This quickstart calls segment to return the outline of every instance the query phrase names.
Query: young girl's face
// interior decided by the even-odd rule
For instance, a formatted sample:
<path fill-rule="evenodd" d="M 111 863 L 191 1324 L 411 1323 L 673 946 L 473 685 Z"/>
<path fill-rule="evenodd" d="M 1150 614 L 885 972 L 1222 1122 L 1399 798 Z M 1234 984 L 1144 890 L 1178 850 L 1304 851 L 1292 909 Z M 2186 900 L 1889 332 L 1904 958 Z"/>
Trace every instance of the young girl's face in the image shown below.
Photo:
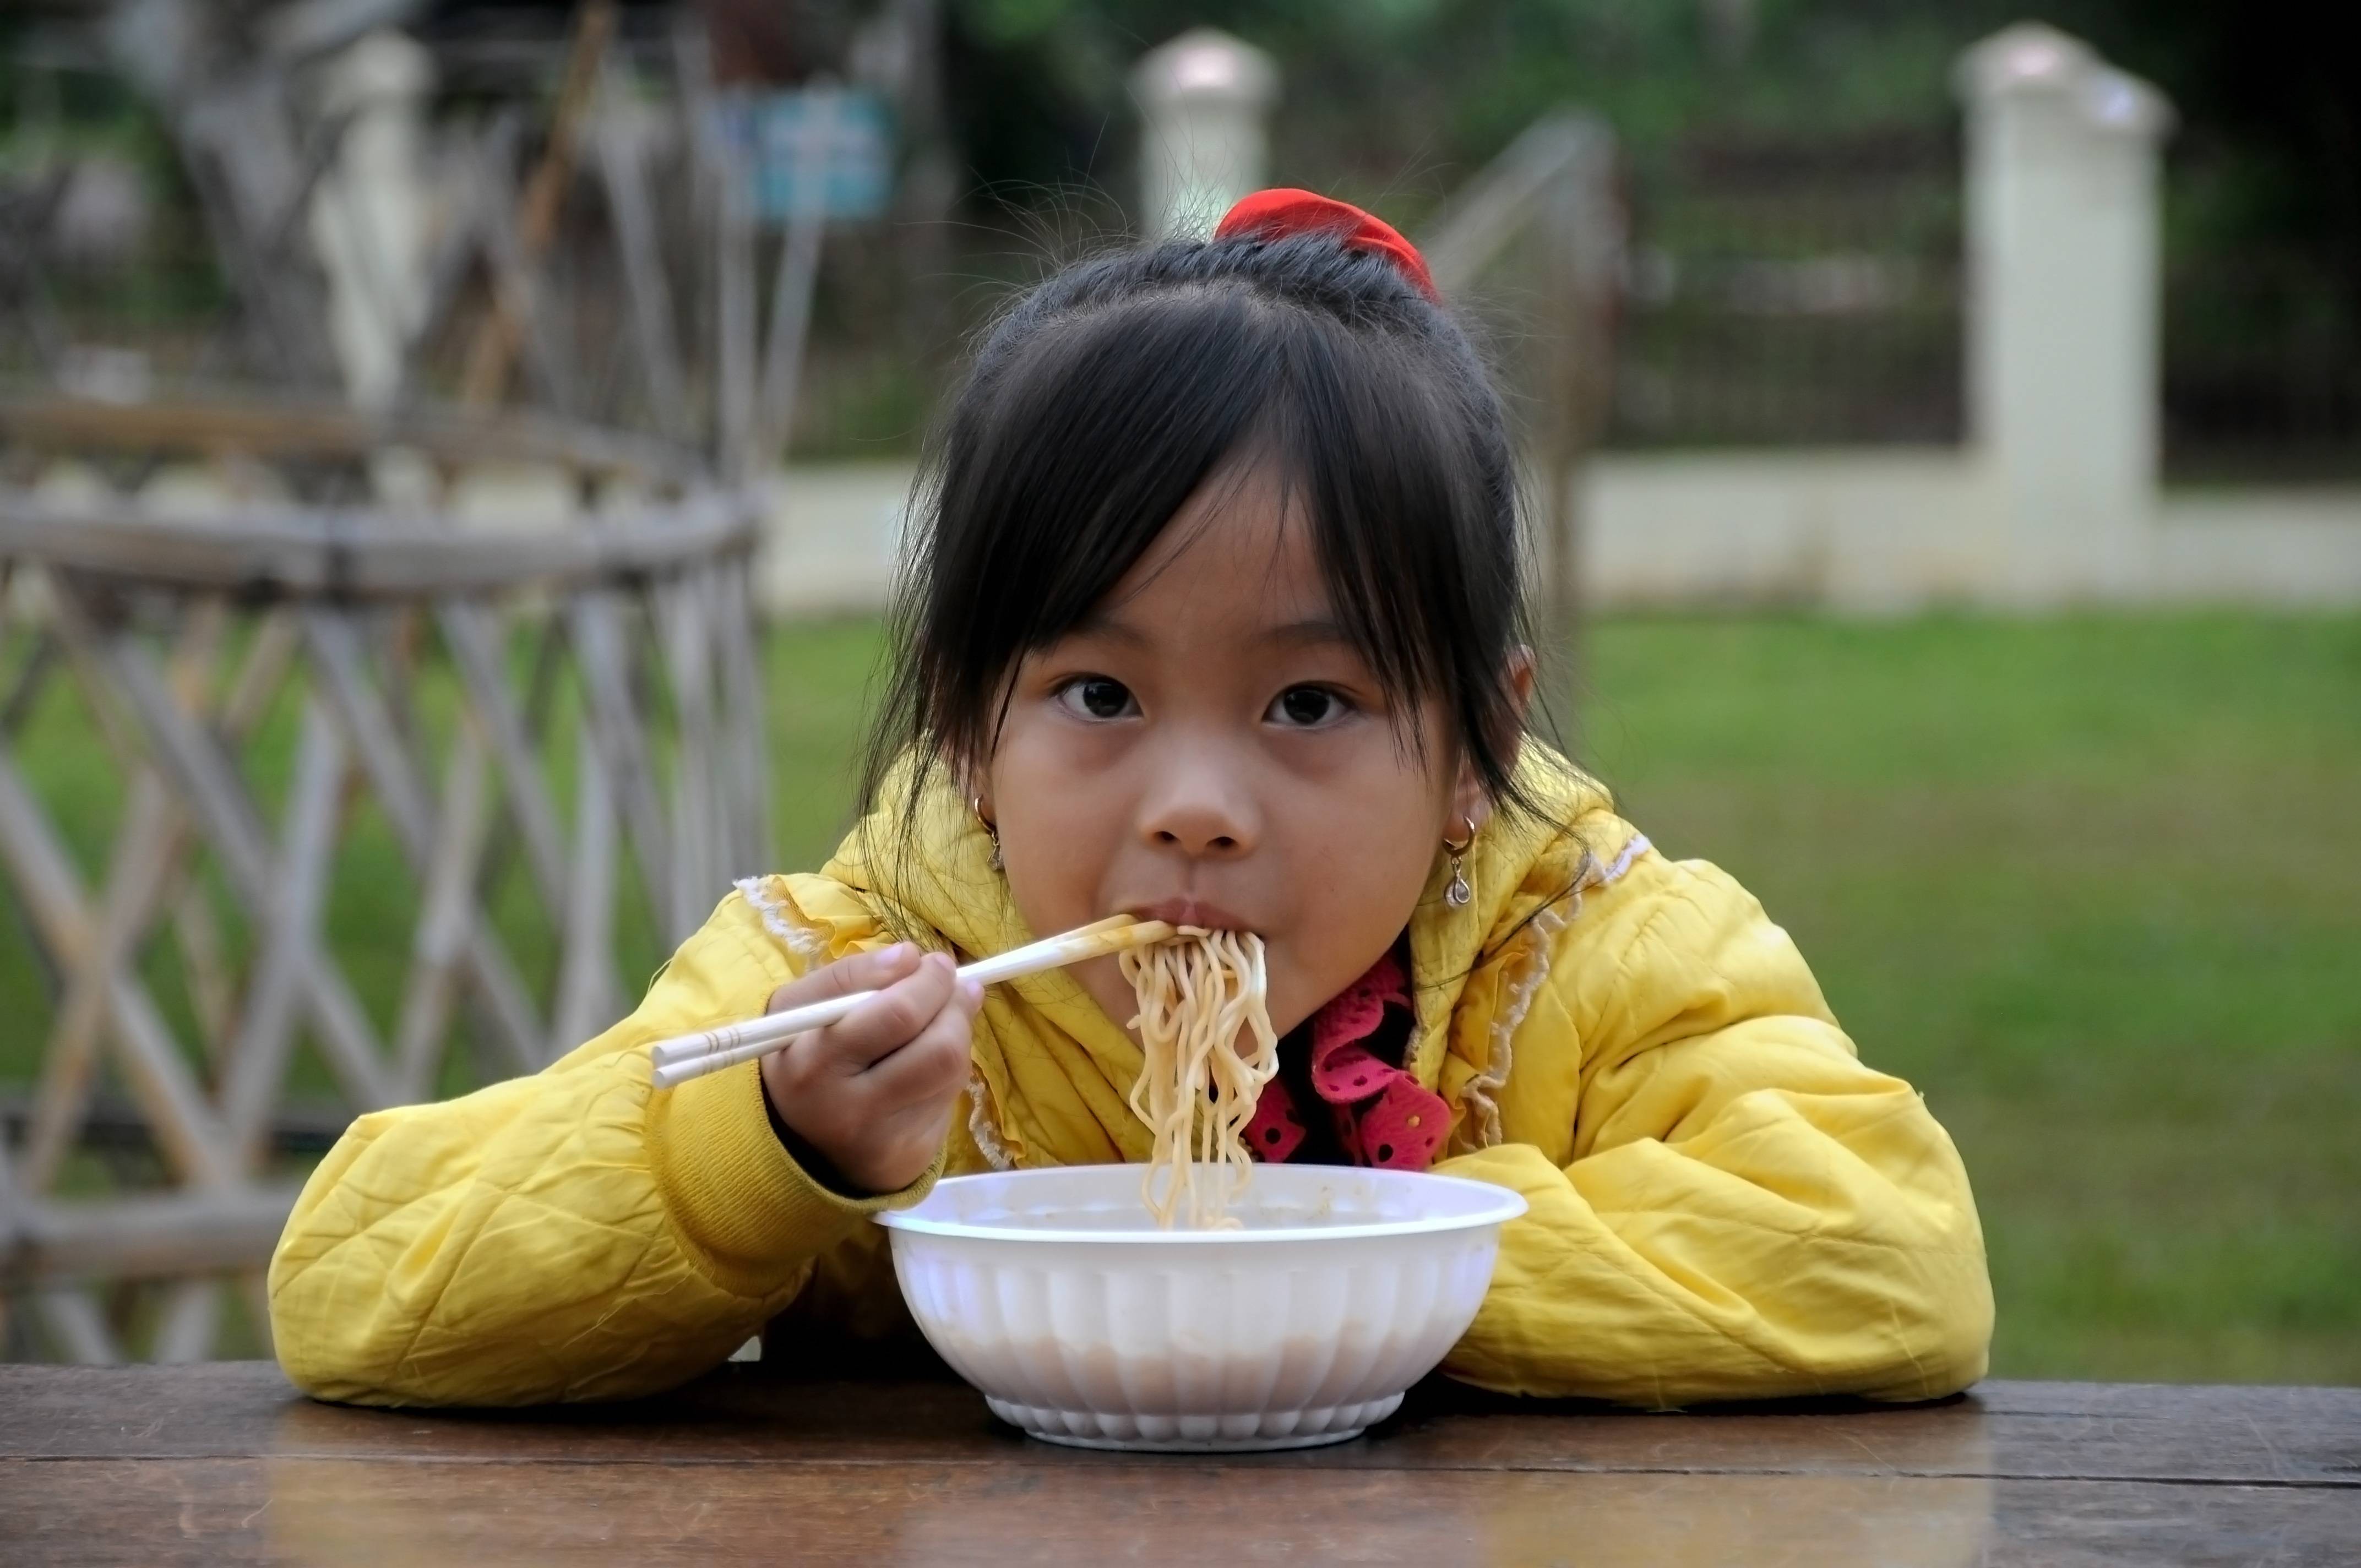
<path fill-rule="evenodd" d="M 1093 615 L 1062 639 L 1016 666 L 1005 728 L 981 782 L 983 811 L 997 824 L 1012 898 L 1035 933 L 1052 934 L 1118 913 L 1259 933 L 1268 947 L 1269 1018 L 1282 1034 L 1354 981 L 1388 949 L 1407 923 L 1445 837 L 1456 842 L 1490 807 L 1451 742 L 1442 705 L 1428 697 L 1413 718 L 1394 707 L 1338 625 L 1303 519 L 1286 514 L 1277 476 L 1251 469 L 1207 481 Z M 1134 994 L 1111 958 L 1072 971 L 1113 1019 L 1130 1019 Z"/>

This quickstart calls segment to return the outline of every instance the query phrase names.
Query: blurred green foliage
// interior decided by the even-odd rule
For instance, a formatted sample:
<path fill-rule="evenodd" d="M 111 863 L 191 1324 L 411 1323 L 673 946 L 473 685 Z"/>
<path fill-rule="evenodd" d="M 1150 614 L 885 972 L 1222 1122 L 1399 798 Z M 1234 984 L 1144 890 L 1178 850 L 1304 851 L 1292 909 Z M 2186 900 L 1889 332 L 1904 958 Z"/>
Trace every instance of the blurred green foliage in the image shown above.
<path fill-rule="evenodd" d="M 2175 216 L 2176 233 L 2212 240 L 2281 238 L 2361 268 L 2361 102 L 2350 64 L 2361 52 L 2361 25 L 2350 14 L 2277 0 L 2231 6 L 2206 0 L 2056 0 L 2034 8 L 2005 0 L 951 0 L 952 88 L 963 147 L 977 175 L 1016 194 L 1090 180 L 1126 186 L 1131 165 L 1126 75 L 1139 53 L 1192 26 L 1219 26 L 1273 53 L 1285 77 L 1273 165 L 1288 178 L 1415 208 L 1447 190 L 1541 114 L 1569 102 L 1603 113 L 1641 156 L 1702 129 L 1825 137 L 1951 123 L 1951 70 L 1961 49 L 2028 15 L 2083 36 L 2115 63 L 2157 80 L 2181 111 L 2180 147 L 2216 172 Z"/>
<path fill-rule="evenodd" d="M 1937 6 L 1772 0 L 1761 6 L 1744 46 L 1716 40 L 1708 5 L 1582 0 L 969 0 L 954 5 L 954 109 L 977 174 L 1016 199 L 1082 180 L 1126 190 L 1137 150 L 1126 77 L 1140 53 L 1191 26 L 1219 26 L 1273 53 L 1286 83 L 1274 126 L 1273 169 L 1279 177 L 1384 206 L 1389 215 L 1411 223 L 1539 115 L 1569 102 L 1602 114 L 1642 156 L 1698 128 L 1742 123 L 1760 131 L 1830 132 L 1943 122 L 1949 115 L 1946 71 L 1963 33 L 1956 19 Z"/>

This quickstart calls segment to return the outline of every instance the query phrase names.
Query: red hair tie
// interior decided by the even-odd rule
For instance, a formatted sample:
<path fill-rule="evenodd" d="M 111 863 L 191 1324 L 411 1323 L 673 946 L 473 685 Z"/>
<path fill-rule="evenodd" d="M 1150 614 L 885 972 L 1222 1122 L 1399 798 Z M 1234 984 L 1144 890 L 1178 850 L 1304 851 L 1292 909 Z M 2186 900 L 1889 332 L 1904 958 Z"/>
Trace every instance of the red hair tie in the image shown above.
<path fill-rule="evenodd" d="M 1254 192 L 1237 201 L 1214 230 L 1214 239 L 1249 236 L 1271 240 L 1308 234 L 1334 235 L 1348 248 L 1384 254 L 1421 293 L 1439 305 L 1442 300 L 1422 258 L 1414 246 L 1388 224 L 1357 207 L 1306 190 L 1277 187 Z"/>

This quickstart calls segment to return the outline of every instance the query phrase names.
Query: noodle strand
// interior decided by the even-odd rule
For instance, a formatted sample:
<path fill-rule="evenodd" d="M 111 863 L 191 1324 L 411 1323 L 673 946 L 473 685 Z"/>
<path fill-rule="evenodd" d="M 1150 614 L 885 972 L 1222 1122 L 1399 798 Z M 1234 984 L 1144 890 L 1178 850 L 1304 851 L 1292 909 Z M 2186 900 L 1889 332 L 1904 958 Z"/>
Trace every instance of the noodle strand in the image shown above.
<path fill-rule="evenodd" d="M 1253 1163 L 1244 1137 L 1261 1090 L 1278 1071 L 1278 1042 L 1268 1017 L 1266 955 L 1261 938 L 1254 934 L 1183 927 L 1180 939 L 1120 954 L 1121 970 L 1135 990 L 1144 1063 L 1128 1098 L 1131 1108 L 1151 1133 L 1154 1146 L 1142 1182 L 1143 1200 L 1160 1227 L 1170 1228 L 1185 1205 L 1191 1227 L 1235 1228 L 1239 1223 L 1226 1215 L 1228 1198 L 1246 1186 Z M 1210 1180 L 1199 1182 L 1199 1167 L 1214 1167 Z"/>

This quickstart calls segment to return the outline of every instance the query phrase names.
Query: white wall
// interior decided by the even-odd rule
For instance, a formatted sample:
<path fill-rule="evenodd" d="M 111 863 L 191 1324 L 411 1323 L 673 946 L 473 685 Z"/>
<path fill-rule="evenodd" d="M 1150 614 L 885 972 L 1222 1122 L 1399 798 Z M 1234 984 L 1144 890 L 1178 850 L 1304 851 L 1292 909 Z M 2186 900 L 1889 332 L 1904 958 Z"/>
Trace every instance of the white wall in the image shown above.
<path fill-rule="evenodd" d="M 907 464 L 799 465 L 766 482 L 766 526 L 754 579 L 759 603 L 773 613 L 806 614 L 871 610 L 884 606 L 891 585 L 913 471 Z"/>
<path fill-rule="evenodd" d="M 2067 601 L 2170 602 L 2268 607 L 2361 606 L 2361 488 L 2224 489 L 2167 494 L 2139 535 L 2124 580 L 2081 597 L 2024 591 L 1991 465 L 1971 453 L 1936 448 L 1705 453 L 1675 455 L 1609 455 L 1593 464 L 1584 488 L 1587 569 L 1592 603 L 1612 608 L 1787 603 L 1876 615 L 1947 605 L 2024 610 Z M 885 602 L 912 474 L 906 464 L 792 467 L 774 483 L 759 585 L 767 609 L 786 615 L 873 609 Z"/>
<path fill-rule="evenodd" d="M 1784 604 L 1879 615 L 1944 606 L 2024 609 L 2061 602 L 2055 594 L 2025 595 L 1990 464 L 1966 452 L 1931 448 L 1608 455 L 1593 464 L 1581 495 L 1590 602 L 1606 609 Z M 2361 487 L 2213 488 L 2166 493 L 2139 536 L 2131 577 L 2092 600 L 2285 608 L 2361 607 Z M 765 610 L 781 615 L 861 613 L 882 609 L 890 591 L 913 473 L 904 462 L 796 466 L 768 480 L 765 530 L 755 585 Z M 581 510 L 581 496 L 555 470 L 522 465 L 470 469 L 445 499 L 467 527 L 493 532 L 563 527 Z M 161 467 L 139 491 L 140 505 L 161 515 L 208 515 L 254 496 L 219 466 L 184 464 Z M 84 465 L 51 464 L 33 489 L 61 505 L 112 494 Z M 393 483 L 385 499 L 398 507 L 406 489 Z"/>
<path fill-rule="evenodd" d="M 2155 528 L 2150 597 L 2167 601 L 2348 609 L 2361 606 L 2361 488 L 2206 490 L 2164 496 Z"/>

